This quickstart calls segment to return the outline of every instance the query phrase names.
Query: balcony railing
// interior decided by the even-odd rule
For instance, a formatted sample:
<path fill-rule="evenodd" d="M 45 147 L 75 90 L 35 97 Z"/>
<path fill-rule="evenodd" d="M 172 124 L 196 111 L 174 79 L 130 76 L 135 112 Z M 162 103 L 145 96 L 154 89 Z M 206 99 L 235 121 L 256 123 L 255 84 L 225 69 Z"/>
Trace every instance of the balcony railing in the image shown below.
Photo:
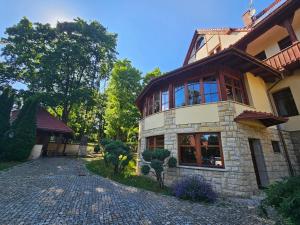
<path fill-rule="evenodd" d="M 278 70 L 282 71 L 286 69 L 290 69 L 295 65 L 300 62 L 300 42 L 298 41 L 292 45 L 276 54 L 265 60 L 264 61 L 264 62 Z"/>

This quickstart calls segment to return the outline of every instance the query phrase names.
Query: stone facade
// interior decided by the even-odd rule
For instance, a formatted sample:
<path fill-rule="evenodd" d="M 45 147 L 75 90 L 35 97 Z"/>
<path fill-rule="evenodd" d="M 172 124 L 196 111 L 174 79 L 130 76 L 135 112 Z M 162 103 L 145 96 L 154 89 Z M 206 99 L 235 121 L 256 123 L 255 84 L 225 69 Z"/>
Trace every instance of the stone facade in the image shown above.
<path fill-rule="evenodd" d="M 296 174 L 300 174 L 300 131 L 291 131 L 290 133 L 289 131 L 291 139 L 294 146 L 295 156 L 296 161 L 297 159 L 297 165 L 299 166 L 295 167 Z"/>
<path fill-rule="evenodd" d="M 241 110 L 252 109 L 251 107 L 229 101 L 214 103 L 218 111 L 218 120 L 215 122 L 205 122 L 189 124 L 180 124 L 176 123 L 176 108 L 163 112 L 164 120 L 161 126 L 150 129 L 145 129 L 145 121 L 147 117 L 140 121 L 139 150 L 138 168 L 144 163 L 141 157 L 141 153 L 146 147 L 146 137 L 160 135 L 164 135 L 164 143 L 165 149 L 171 150 L 171 155 L 178 159 L 178 147 L 177 138 L 179 133 L 216 132 L 220 132 L 221 135 L 222 147 L 224 157 L 225 169 L 184 166 L 178 165 L 178 168 L 167 169 L 166 176 L 166 184 L 170 184 L 175 180 L 186 175 L 197 174 L 203 175 L 214 187 L 216 191 L 223 195 L 240 196 L 246 197 L 252 195 L 258 191 L 257 183 L 251 156 L 248 138 L 253 138 L 260 139 L 268 175 L 269 181 L 273 182 L 289 175 L 289 172 L 282 145 L 280 153 L 274 153 L 272 146 L 271 141 L 280 141 L 277 129 L 273 128 L 267 128 L 254 124 L 247 125 L 234 122 L 235 116 L 239 114 Z M 288 132 L 284 133 L 285 142 L 290 154 L 290 159 L 295 159 L 295 155 L 293 151 L 293 146 Z M 296 161 L 292 160 L 293 165 L 296 165 Z"/>

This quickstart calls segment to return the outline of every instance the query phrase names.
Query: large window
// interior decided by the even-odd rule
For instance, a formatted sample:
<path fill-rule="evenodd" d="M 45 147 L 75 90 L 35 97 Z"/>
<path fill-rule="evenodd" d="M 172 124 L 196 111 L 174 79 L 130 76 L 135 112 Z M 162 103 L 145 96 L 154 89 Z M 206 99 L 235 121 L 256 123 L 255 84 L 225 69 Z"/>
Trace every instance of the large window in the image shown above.
<path fill-rule="evenodd" d="M 221 146 L 220 133 L 197 133 L 193 134 L 178 134 L 179 163 L 182 165 L 198 166 L 203 167 L 224 168 L 223 154 Z"/>
<path fill-rule="evenodd" d="M 150 150 L 159 149 L 164 149 L 164 136 L 162 135 L 158 135 L 160 136 L 155 136 L 147 137 L 146 140 L 146 149 Z"/>
<path fill-rule="evenodd" d="M 286 117 L 294 116 L 299 114 L 292 94 L 290 88 L 287 88 L 272 94 L 274 95 L 273 96 L 277 111 L 280 116 L 288 116 Z"/>
<path fill-rule="evenodd" d="M 164 89 L 162 92 L 161 96 L 162 102 L 162 111 L 165 111 L 169 109 L 169 91 L 168 89 Z"/>
<path fill-rule="evenodd" d="M 188 105 L 199 104 L 201 103 L 200 87 L 200 83 L 199 80 L 197 81 L 189 81 L 187 85 L 188 91 Z"/>
<path fill-rule="evenodd" d="M 181 85 L 176 85 L 174 89 L 174 99 L 175 107 L 180 107 L 185 105 L 185 88 L 184 84 L 179 84 Z"/>
<path fill-rule="evenodd" d="M 240 80 L 236 79 L 226 76 L 225 77 L 225 82 L 227 97 L 228 100 L 232 100 L 238 102 L 243 103 L 245 102 L 243 94 L 243 89 L 242 84 Z"/>
<path fill-rule="evenodd" d="M 148 106 L 147 111 L 147 115 L 149 115 L 153 114 L 153 96 L 152 95 L 148 98 L 147 103 L 147 108 Z"/>
<path fill-rule="evenodd" d="M 161 100 L 160 91 L 158 91 L 154 93 L 154 113 L 156 113 L 160 111 L 160 102 Z"/>
<path fill-rule="evenodd" d="M 206 103 L 215 102 L 219 101 L 218 84 L 216 78 L 217 77 L 208 77 L 203 79 L 203 86 L 204 98 Z"/>
<path fill-rule="evenodd" d="M 292 45 L 292 40 L 291 42 L 290 36 L 288 36 L 284 38 L 278 42 L 278 43 L 280 50 L 283 50 Z"/>
<path fill-rule="evenodd" d="M 202 37 L 199 37 L 196 43 L 196 50 L 200 49 L 201 48 L 205 45 L 205 40 L 204 36 L 200 36 Z"/>

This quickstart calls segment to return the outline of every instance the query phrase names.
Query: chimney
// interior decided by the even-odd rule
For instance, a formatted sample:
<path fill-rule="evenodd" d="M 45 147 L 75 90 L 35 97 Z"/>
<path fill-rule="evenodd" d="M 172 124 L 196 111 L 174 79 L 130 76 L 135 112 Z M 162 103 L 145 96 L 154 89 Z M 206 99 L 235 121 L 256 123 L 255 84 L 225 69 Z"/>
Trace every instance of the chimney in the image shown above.
<path fill-rule="evenodd" d="M 251 10 L 247 10 L 243 15 L 242 17 L 244 24 L 245 27 L 250 27 L 253 23 L 254 21 L 252 15 Z"/>

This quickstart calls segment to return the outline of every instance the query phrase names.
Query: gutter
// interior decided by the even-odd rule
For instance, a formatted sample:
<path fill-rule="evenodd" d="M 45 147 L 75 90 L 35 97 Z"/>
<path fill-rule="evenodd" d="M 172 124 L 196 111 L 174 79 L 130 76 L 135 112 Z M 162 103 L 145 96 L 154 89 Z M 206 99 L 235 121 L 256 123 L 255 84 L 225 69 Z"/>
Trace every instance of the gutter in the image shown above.
<path fill-rule="evenodd" d="M 280 125 L 276 125 L 279 137 L 282 144 L 286 161 L 287 162 L 290 176 L 295 176 L 295 174 L 290 158 L 287 148 L 286 142 L 285 142 L 282 130 Z M 284 77 L 281 73 L 281 78 L 275 82 L 272 86 L 267 89 L 267 94 L 273 113 L 277 115 L 275 108 L 275 107 L 272 100 L 270 91 L 279 83 L 283 80 Z"/>

